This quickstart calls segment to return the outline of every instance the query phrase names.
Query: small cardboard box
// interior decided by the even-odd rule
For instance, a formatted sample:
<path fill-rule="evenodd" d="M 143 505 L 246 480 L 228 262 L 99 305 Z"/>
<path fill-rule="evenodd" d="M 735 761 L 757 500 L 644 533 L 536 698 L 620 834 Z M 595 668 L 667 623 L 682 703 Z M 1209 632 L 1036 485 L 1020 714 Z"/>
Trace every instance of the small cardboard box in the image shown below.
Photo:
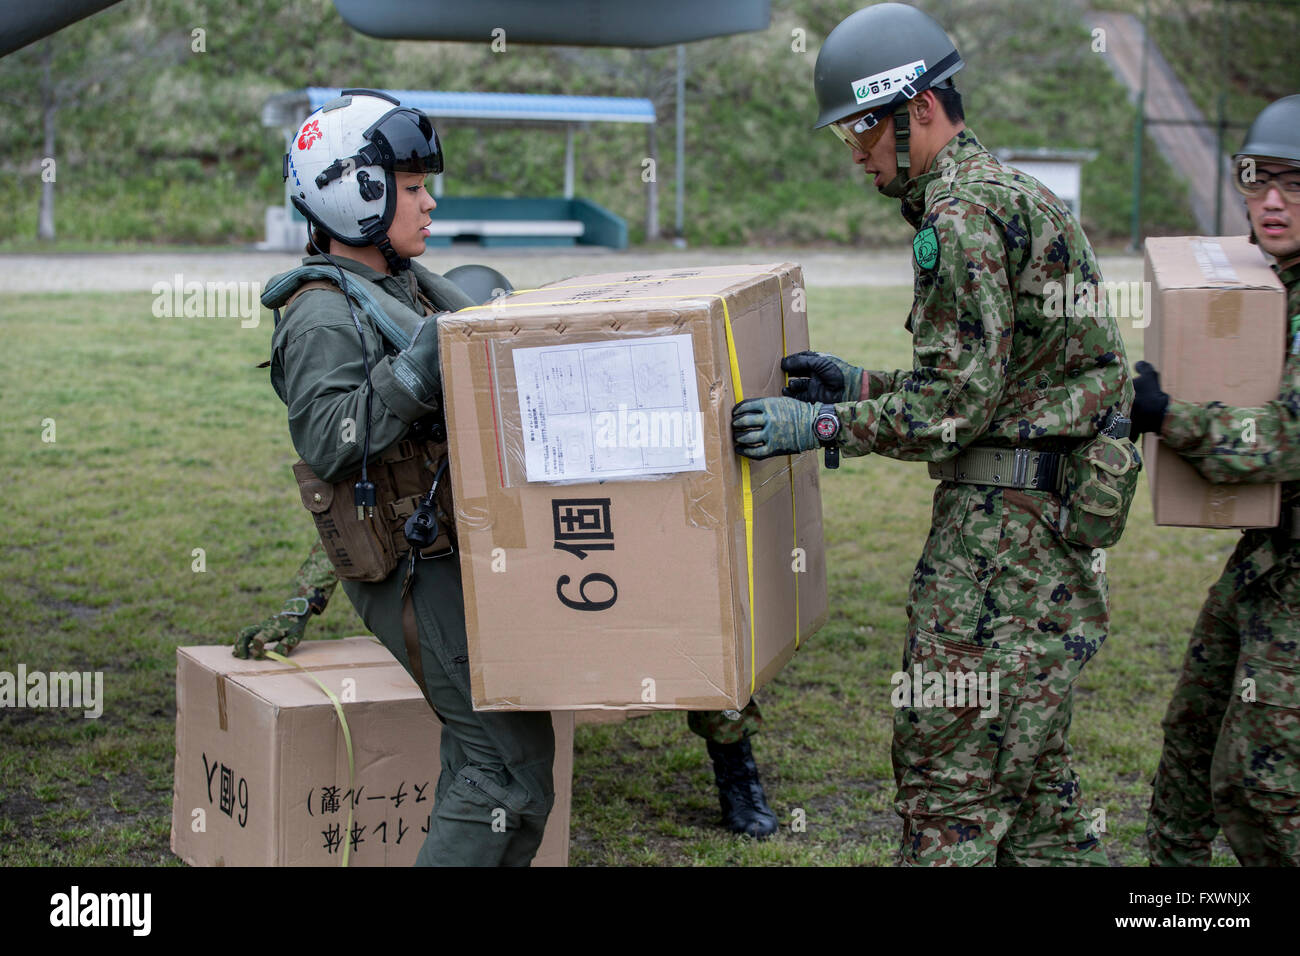
<path fill-rule="evenodd" d="M 355 760 L 355 794 L 349 781 L 347 749 L 334 707 L 317 684 L 291 664 L 234 658 L 228 645 L 180 647 L 177 652 L 177 729 L 171 845 L 174 853 L 195 866 L 340 866 L 343 842 L 351 841 L 349 866 L 412 866 L 425 838 L 439 771 L 440 725 L 413 680 L 378 641 L 367 636 L 347 639 L 303 642 L 290 657 L 326 684 L 340 699 L 349 727 Z M 555 800 L 534 866 L 567 866 L 572 773 L 573 714 L 555 713 Z M 348 804 L 354 805 L 352 831 L 347 826 Z"/>
<path fill-rule="evenodd" d="M 476 709 L 739 709 L 827 619 L 827 597 L 819 482 L 820 452 L 750 463 L 734 453 L 730 422 L 740 383 L 744 397 L 778 396 L 785 381 L 778 364 L 782 355 L 809 347 L 802 275 L 798 265 L 783 263 L 587 276 L 520 293 L 440 320 L 439 334 L 468 634 L 473 698 Z"/>
<path fill-rule="evenodd" d="M 1162 389 L 1175 398 L 1195 403 L 1215 401 L 1238 407 L 1257 407 L 1277 398 L 1285 359 L 1286 292 L 1258 249 L 1243 236 L 1151 238 L 1145 243 L 1145 275 L 1148 293 L 1144 354 L 1160 373 Z M 1210 484 L 1194 467 L 1150 432 L 1144 437 L 1144 453 L 1157 525 L 1221 528 L 1266 527 L 1278 524 L 1280 506 L 1280 484 Z"/>

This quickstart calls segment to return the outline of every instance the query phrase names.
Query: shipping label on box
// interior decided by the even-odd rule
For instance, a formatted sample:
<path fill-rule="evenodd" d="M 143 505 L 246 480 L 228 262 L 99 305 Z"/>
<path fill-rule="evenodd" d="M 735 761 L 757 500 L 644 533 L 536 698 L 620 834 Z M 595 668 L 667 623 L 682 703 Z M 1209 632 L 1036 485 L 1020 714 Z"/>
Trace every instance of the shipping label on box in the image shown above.
<path fill-rule="evenodd" d="M 440 724 L 412 679 L 379 642 L 366 636 L 334 641 L 304 641 L 290 658 L 322 681 L 340 699 L 349 727 L 355 762 L 355 779 L 350 781 L 346 746 L 334 707 L 317 683 L 292 664 L 234 658 L 228 645 L 180 647 L 177 654 L 177 719 L 172 838 L 172 851 L 193 866 L 338 866 L 346 844 L 350 866 L 412 866 L 426 837 L 439 771 Z M 572 772 L 573 714 L 555 713 L 555 802 L 534 866 L 567 866 Z"/>
<path fill-rule="evenodd" d="M 751 463 L 733 453 L 730 419 L 737 398 L 779 395 L 784 379 L 778 364 L 782 355 L 809 347 L 802 278 L 798 265 L 784 263 L 586 276 L 519 293 L 439 320 L 439 334 L 475 708 L 482 709 L 721 709 L 742 707 L 826 619 L 827 605 L 817 454 L 811 453 Z"/>
<path fill-rule="evenodd" d="M 1286 297 L 1284 287 L 1247 236 L 1151 238 L 1145 243 L 1145 279 L 1150 290 L 1144 344 L 1144 356 L 1160 373 L 1162 389 L 1174 398 L 1199 404 L 1217 401 L 1230 406 L 1257 407 L 1277 399 L 1285 360 Z M 1150 432 L 1144 436 L 1144 452 L 1156 524 L 1215 528 L 1272 527 L 1279 521 L 1280 484 L 1211 484 L 1188 462 Z"/>

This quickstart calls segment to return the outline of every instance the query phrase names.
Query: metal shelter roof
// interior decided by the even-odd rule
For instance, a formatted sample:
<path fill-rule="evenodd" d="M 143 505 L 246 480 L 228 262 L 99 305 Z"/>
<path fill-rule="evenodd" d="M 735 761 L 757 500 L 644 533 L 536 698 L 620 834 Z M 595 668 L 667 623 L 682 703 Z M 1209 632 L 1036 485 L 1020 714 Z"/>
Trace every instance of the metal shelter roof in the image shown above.
<path fill-rule="evenodd" d="M 626 122 L 648 124 L 656 121 L 654 106 L 650 99 L 541 94 L 384 90 L 406 106 L 417 108 L 429 115 L 437 125 L 490 125 L 494 123 L 508 123 L 515 127 L 583 124 L 593 122 Z M 341 88 L 312 87 L 273 96 L 263 105 L 262 125 L 274 127 L 297 127 L 309 114 L 341 94 Z"/>

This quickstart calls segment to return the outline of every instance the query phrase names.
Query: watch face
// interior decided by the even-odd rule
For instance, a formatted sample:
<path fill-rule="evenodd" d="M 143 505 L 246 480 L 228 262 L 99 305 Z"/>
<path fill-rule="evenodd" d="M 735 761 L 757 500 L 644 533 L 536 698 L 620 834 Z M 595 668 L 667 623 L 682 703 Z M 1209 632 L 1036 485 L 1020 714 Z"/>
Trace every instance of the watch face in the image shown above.
<path fill-rule="evenodd" d="M 830 441 L 835 437 L 839 429 L 840 424 L 838 418 L 833 415 L 827 414 L 823 414 L 816 418 L 814 424 L 814 430 L 817 437 L 820 441 Z"/>

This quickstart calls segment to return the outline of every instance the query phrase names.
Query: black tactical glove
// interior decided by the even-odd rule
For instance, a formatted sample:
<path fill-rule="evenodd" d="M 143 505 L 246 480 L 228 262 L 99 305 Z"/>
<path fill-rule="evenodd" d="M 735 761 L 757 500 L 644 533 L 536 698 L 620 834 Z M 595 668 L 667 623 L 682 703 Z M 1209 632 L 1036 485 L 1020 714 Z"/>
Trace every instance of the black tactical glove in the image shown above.
<path fill-rule="evenodd" d="M 765 397 L 745 400 L 733 407 L 733 439 L 737 453 L 751 459 L 759 459 L 816 449 L 820 446 L 813 427 L 817 411 L 816 406 L 785 397 Z"/>
<path fill-rule="evenodd" d="M 784 357 L 781 362 L 781 367 L 784 372 L 794 375 L 806 375 L 808 378 L 791 378 L 788 385 L 783 388 L 783 395 L 814 404 L 860 401 L 863 370 L 829 354 L 812 351 L 804 351 Z"/>
<path fill-rule="evenodd" d="M 1170 400 L 1170 396 L 1160 388 L 1159 373 L 1149 362 L 1139 361 L 1134 368 L 1138 375 L 1133 381 L 1135 396 L 1131 414 L 1132 424 L 1131 429 L 1134 435 L 1149 432 L 1159 435 Z"/>

